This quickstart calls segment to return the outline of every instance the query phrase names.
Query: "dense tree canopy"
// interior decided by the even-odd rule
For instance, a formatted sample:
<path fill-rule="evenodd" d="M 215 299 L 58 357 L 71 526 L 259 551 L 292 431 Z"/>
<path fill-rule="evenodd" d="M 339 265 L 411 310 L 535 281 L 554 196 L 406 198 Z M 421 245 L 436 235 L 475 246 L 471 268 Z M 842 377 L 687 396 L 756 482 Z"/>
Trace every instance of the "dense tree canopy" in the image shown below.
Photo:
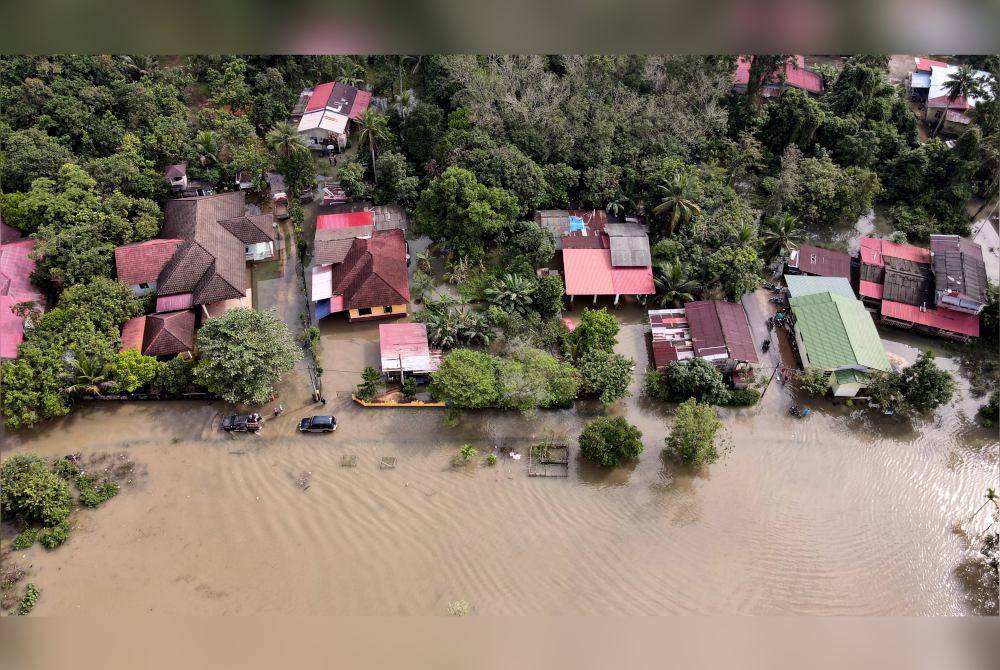
<path fill-rule="evenodd" d="M 637 458 L 643 452 L 643 445 L 641 441 L 642 433 L 622 416 L 599 417 L 591 421 L 585 426 L 580 438 L 580 447 L 583 457 L 605 467 L 612 467 L 618 465 L 623 461 Z"/>

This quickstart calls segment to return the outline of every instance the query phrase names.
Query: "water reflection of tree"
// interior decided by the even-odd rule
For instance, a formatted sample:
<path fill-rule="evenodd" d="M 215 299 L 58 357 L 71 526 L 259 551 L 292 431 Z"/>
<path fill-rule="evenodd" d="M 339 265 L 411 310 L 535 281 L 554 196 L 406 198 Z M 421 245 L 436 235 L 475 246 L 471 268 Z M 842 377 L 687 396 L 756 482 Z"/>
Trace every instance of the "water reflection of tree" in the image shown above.
<path fill-rule="evenodd" d="M 968 546 L 966 559 L 956 568 L 956 573 L 966 590 L 968 598 L 977 614 L 990 615 L 1000 614 L 1000 498 L 994 489 L 990 488 L 985 496 L 986 500 L 958 530 L 966 539 Z"/>

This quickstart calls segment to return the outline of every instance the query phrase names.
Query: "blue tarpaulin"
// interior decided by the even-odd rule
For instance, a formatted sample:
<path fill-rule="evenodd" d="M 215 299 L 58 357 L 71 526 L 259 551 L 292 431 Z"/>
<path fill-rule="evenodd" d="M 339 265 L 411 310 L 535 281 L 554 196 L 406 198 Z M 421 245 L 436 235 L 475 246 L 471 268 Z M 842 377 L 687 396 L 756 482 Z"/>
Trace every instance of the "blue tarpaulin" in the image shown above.
<path fill-rule="evenodd" d="M 569 228 L 571 232 L 576 231 L 581 231 L 585 228 L 584 221 L 581 217 L 575 216 L 569 216 L 570 227 Z"/>

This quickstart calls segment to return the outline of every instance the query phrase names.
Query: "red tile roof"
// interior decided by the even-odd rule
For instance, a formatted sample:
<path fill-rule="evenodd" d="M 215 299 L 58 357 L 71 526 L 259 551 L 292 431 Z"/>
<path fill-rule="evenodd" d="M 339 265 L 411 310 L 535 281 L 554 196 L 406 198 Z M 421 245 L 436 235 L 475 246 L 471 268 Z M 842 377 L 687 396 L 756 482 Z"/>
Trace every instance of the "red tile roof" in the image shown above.
<path fill-rule="evenodd" d="M 355 239 L 350 250 L 342 263 L 336 266 L 332 275 L 332 295 L 341 296 L 343 309 L 357 309 L 408 303 L 410 299 L 405 241 L 403 230 L 378 231 L 367 239 Z"/>
<path fill-rule="evenodd" d="M 43 310 L 45 306 L 45 298 L 42 292 L 31 283 L 30 276 L 35 267 L 35 263 L 29 256 L 35 245 L 35 240 L 28 239 L 17 242 L 0 244 L 0 358 L 8 359 L 16 357 L 18 347 L 23 340 L 23 319 L 12 311 L 15 305 L 25 302 L 32 302 Z"/>
<path fill-rule="evenodd" d="M 785 81 L 787 85 L 796 87 L 817 94 L 823 91 L 822 77 L 816 73 L 806 69 L 803 55 L 797 55 L 792 59 L 788 59 L 785 64 L 784 71 Z M 749 56 L 740 56 L 737 60 L 737 68 L 734 74 L 734 85 L 748 85 L 751 64 Z M 780 84 L 781 80 L 780 73 L 774 72 L 766 84 Z"/>
<path fill-rule="evenodd" d="M 798 269 L 804 273 L 820 276 L 839 277 L 850 279 L 851 273 L 851 259 L 849 254 L 807 244 L 803 244 L 797 251 L 794 262 L 789 262 L 790 266 Z"/>
<path fill-rule="evenodd" d="M 157 297 L 155 308 L 157 312 L 168 312 L 191 308 L 193 305 L 193 293 L 182 293 Z"/>
<path fill-rule="evenodd" d="M 563 260 L 566 291 L 566 295 L 650 295 L 655 293 L 651 267 L 613 267 L 611 263 L 611 253 L 609 249 L 571 249 L 563 249 Z"/>
<path fill-rule="evenodd" d="M 129 320 L 122 326 L 121 335 L 121 342 L 119 351 L 125 351 L 132 348 L 143 351 L 143 343 L 146 321 L 146 316 L 142 315 Z"/>
<path fill-rule="evenodd" d="M 181 239 L 156 239 L 118 247 L 115 250 L 115 259 L 118 279 L 130 285 L 155 282 L 165 266 L 182 243 Z"/>
<path fill-rule="evenodd" d="M 357 212 L 351 212 L 319 215 L 317 218 L 316 231 L 365 226 L 374 226 L 374 215 L 373 211 L 361 211 Z"/>
<path fill-rule="evenodd" d="M 980 320 L 978 315 L 959 312 L 943 307 L 921 311 L 919 307 L 898 302 L 883 300 L 881 307 L 881 313 L 884 318 L 888 318 L 915 323 L 940 330 L 979 338 L 980 330 Z"/>

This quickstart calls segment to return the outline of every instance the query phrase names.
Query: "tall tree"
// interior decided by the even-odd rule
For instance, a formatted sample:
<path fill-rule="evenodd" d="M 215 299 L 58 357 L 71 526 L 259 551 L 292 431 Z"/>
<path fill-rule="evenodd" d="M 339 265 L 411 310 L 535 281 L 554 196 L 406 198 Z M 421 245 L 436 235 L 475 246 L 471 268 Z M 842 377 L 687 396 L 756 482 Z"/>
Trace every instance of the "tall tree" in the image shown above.
<path fill-rule="evenodd" d="M 694 188 L 690 176 L 683 172 L 675 175 L 670 184 L 660 185 L 659 189 L 662 193 L 662 201 L 652 209 L 656 215 L 668 214 L 668 221 L 667 236 L 672 236 L 680 223 L 688 223 L 692 217 L 701 213 L 701 209 L 695 200 Z"/>
<path fill-rule="evenodd" d="M 805 232 L 800 226 L 797 218 L 789 214 L 766 218 L 760 232 L 760 237 L 765 252 L 765 256 L 769 261 L 796 248 L 798 243 L 805 239 Z"/>
<path fill-rule="evenodd" d="M 391 135 L 386 117 L 371 110 L 365 110 L 357 120 L 359 139 L 359 148 L 367 145 L 371 153 L 372 167 L 375 184 L 379 184 L 376 166 L 376 153 L 378 146 L 390 139 Z"/>
<path fill-rule="evenodd" d="M 295 153 L 308 151 L 308 148 L 302 140 L 297 131 L 288 122 L 280 122 L 273 127 L 267 134 L 266 139 L 268 147 L 274 154 L 281 158 L 286 158 Z"/>
<path fill-rule="evenodd" d="M 657 292 L 656 300 L 662 305 L 676 306 L 682 303 L 694 300 L 695 294 L 700 292 L 703 288 L 697 280 L 689 278 L 682 264 L 678 262 L 672 263 L 668 261 L 664 261 L 657 264 L 654 276 L 654 282 Z"/>
<path fill-rule="evenodd" d="M 941 114 L 932 136 L 937 135 L 947 115 L 947 111 L 956 100 L 961 97 L 967 100 L 972 96 L 980 92 L 980 84 L 975 70 L 970 65 L 962 65 L 953 73 L 949 76 L 944 85 L 948 102 L 948 106 Z"/>

